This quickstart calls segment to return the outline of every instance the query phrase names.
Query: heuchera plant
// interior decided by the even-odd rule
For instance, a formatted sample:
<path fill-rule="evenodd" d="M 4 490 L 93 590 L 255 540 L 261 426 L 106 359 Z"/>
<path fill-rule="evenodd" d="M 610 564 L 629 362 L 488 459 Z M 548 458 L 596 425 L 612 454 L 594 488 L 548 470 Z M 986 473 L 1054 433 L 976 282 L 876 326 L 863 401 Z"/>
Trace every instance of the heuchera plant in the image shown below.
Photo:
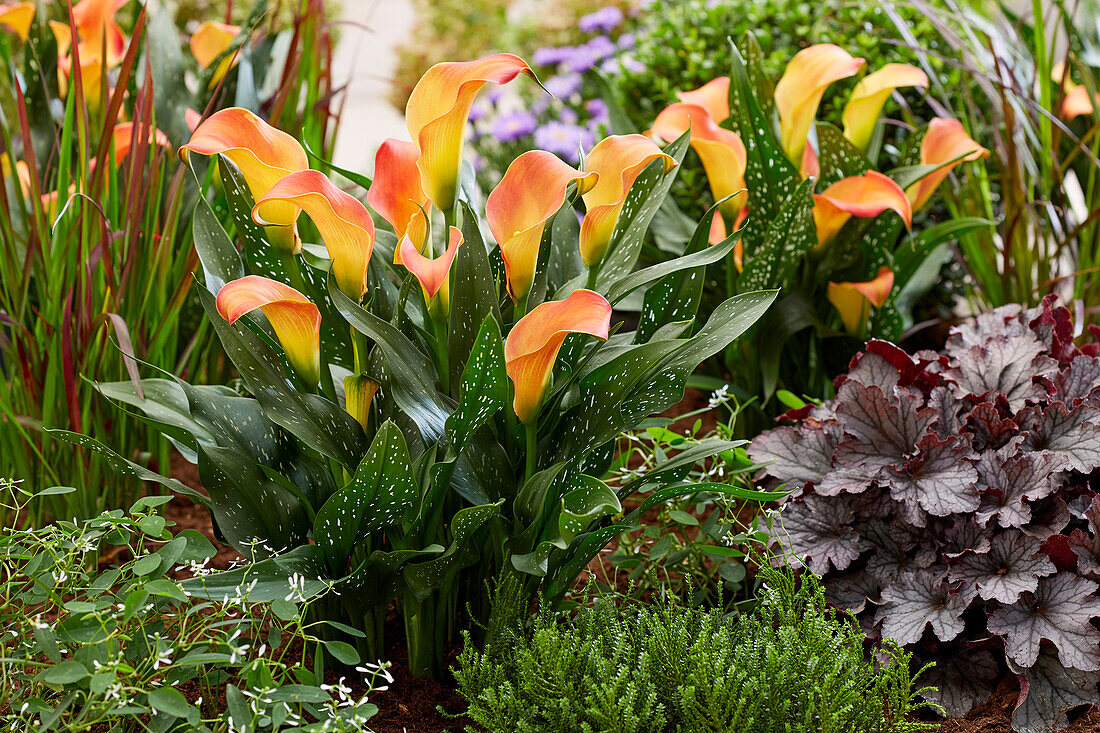
<path fill-rule="evenodd" d="M 721 351 L 767 310 L 775 292 L 741 294 L 721 304 L 704 324 L 694 325 L 705 266 L 731 252 L 738 235 L 706 248 L 713 210 L 697 226 L 697 252 L 634 272 L 642 240 L 687 147 L 686 135 L 663 150 L 641 135 L 607 137 L 589 150 L 581 170 L 544 151 L 530 151 L 516 159 L 481 207 L 469 167 L 462 169 L 462 129 L 479 89 L 534 74 L 523 60 L 508 53 L 431 68 L 412 92 L 406 114 L 411 141 L 389 140 L 378 150 L 374 180 L 340 171 L 369 190 L 365 199 L 392 232 L 377 228 L 368 207 L 309 165 L 303 146 L 242 108 L 220 111 L 201 124 L 179 154 L 187 161 L 214 158 L 235 219 L 239 250 L 200 198 L 195 215 L 196 247 L 204 268 L 198 296 L 240 377 L 242 392 L 158 378 L 100 386 L 104 395 L 137 408 L 195 462 L 209 498 L 124 459 L 86 436 L 63 435 L 108 457 L 122 471 L 164 484 L 209 506 L 220 532 L 237 548 L 259 546 L 268 558 L 234 573 L 207 577 L 191 591 L 216 597 L 257 580 L 252 598 L 285 596 L 290 577 L 305 578 L 311 592 L 333 585 L 337 593 L 311 606 L 359 637 L 360 651 L 375 658 L 382 653 L 387 609 L 398 598 L 414 672 L 439 674 L 460 612 L 485 613 L 484 581 L 508 568 L 520 575 L 526 591 L 556 603 L 602 546 L 651 507 L 678 495 L 708 489 L 760 500 L 777 496 L 682 480 L 695 463 L 738 443 L 708 440 L 639 477 L 612 488 L 603 482 L 619 434 L 680 400 L 687 377 L 701 361 Z M 642 314 L 645 329 L 628 331 L 612 325 L 612 306 L 638 288 L 651 285 L 662 293 Z M 625 498 L 644 486 L 652 492 L 624 524 L 611 524 Z M 570 199 L 580 197 L 587 212 L 579 223 Z"/>
<path fill-rule="evenodd" d="M 797 489 L 771 524 L 771 537 L 822 576 L 835 603 L 854 612 L 871 632 L 911 647 L 922 661 L 936 661 L 930 682 L 941 688 L 933 697 L 953 716 L 961 716 L 990 694 L 1005 665 L 1021 679 L 1021 701 L 1013 716 L 1014 729 L 1027 733 L 1056 730 L 1066 725 L 1065 711 L 1078 704 L 1100 703 L 1096 685 L 1100 682 L 1100 504 L 1094 473 L 1100 464 L 1100 345 L 1074 346 L 1071 314 L 1048 297 L 1038 309 L 1004 307 L 954 329 L 942 354 L 926 351 L 911 355 L 888 343 L 872 340 L 839 380 L 836 400 L 787 413 L 794 423 L 760 435 L 748 452 L 773 480 Z"/>

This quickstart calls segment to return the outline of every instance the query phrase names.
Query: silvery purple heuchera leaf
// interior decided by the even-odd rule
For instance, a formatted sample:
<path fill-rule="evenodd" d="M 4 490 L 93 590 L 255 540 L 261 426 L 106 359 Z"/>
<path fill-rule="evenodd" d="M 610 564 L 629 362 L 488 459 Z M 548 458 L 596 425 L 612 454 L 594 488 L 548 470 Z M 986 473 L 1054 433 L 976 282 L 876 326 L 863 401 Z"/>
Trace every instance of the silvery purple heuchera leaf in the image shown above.
<path fill-rule="evenodd" d="M 749 449 L 750 460 L 758 464 L 770 464 L 768 471 L 773 475 L 786 477 L 785 481 L 791 484 L 793 488 L 800 488 L 808 483 L 818 484 L 829 470 L 832 453 L 836 446 L 838 437 L 823 428 L 814 428 L 803 425 L 798 427 L 785 426 L 768 432 L 752 443 Z"/>
<path fill-rule="evenodd" d="M 1042 639 L 1049 641 L 1057 648 L 1059 657 L 1065 666 L 1086 671 L 1100 671 L 1100 632 L 1091 625 L 1090 618 L 1100 615 L 1100 598 L 1094 595 L 1098 584 L 1071 572 L 1061 572 L 1039 580 L 1037 590 L 1011 605 L 1001 607 L 989 618 L 988 627 L 991 632 L 1005 635 L 1007 654 L 1023 668 L 1035 665 Z"/>
<path fill-rule="evenodd" d="M 937 688 L 925 694 L 930 700 L 942 706 L 949 717 L 963 717 L 976 705 L 988 699 L 994 688 L 991 681 L 996 679 L 999 672 L 999 664 L 989 650 L 980 648 L 937 656 L 934 666 L 921 677 L 922 683 Z"/>
<path fill-rule="evenodd" d="M 1100 673 L 1066 668 L 1050 645 L 1043 645 L 1034 664 L 1024 669 L 1015 669 L 1026 681 L 1026 695 L 1013 713 L 1012 721 L 1013 729 L 1019 733 L 1055 733 L 1064 729 L 1070 724 L 1066 713 L 1076 707 L 1089 704 L 1100 705 L 1100 697 L 1097 693 L 1097 686 L 1100 682 Z"/>
<path fill-rule="evenodd" d="M 935 635 L 942 641 L 951 641 L 965 628 L 962 615 L 968 605 L 963 598 L 950 591 L 941 574 L 930 571 L 922 571 L 917 573 L 908 574 L 884 589 L 881 596 L 884 604 L 878 615 L 882 623 L 882 636 L 892 638 L 900 644 L 909 644 L 919 641 L 929 623 Z"/>
<path fill-rule="evenodd" d="M 1022 593 L 1036 591 L 1040 577 L 1052 574 L 1056 569 L 1053 562 L 1045 555 L 1041 553 L 1039 541 L 1020 532 L 1009 531 L 998 535 L 992 540 L 990 551 L 983 554 L 965 554 L 951 567 L 950 581 L 961 581 L 975 586 L 981 598 L 1009 604 L 1016 602 Z"/>
<path fill-rule="evenodd" d="M 872 638 L 892 636 L 924 657 L 939 648 L 938 664 L 954 663 L 959 654 L 992 651 L 965 673 L 945 666 L 940 678 L 954 714 L 964 713 L 1001 679 L 1007 659 L 1047 691 L 1033 699 L 1023 720 L 1035 730 L 1054 730 L 1034 721 L 1043 715 L 1065 722 L 1055 699 L 1075 674 L 1100 670 L 1100 498 L 1100 344 L 1075 345 L 1070 313 L 1047 298 L 1040 307 L 1024 312 L 1018 307 L 1001 308 L 953 330 L 944 352 L 909 355 L 892 345 L 874 341 L 836 381 L 837 397 L 809 411 L 788 414 L 796 425 L 778 433 L 786 452 L 762 473 L 769 483 L 814 478 L 781 516 L 786 544 L 824 576 L 827 598 L 852 610 Z M 832 449 L 792 450 L 794 434 L 832 428 Z M 759 454 L 778 454 L 772 433 L 763 434 Z"/>

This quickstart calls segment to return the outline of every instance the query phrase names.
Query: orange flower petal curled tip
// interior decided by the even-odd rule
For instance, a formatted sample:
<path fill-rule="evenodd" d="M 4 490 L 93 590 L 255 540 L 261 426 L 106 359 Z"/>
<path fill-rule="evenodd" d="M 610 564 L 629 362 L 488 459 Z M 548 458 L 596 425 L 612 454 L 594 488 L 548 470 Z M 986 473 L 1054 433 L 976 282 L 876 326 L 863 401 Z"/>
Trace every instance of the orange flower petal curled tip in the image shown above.
<path fill-rule="evenodd" d="M 851 56 L 848 52 L 833 44 L 818 44 L 802 50 L 793 57 L 775 88 L 774 98 L 780 121 L 782 147 L 791 163 L 800 164 L 809 132 L 825 89 L 834 82 L 855 75 L 864 64 L 864 59 Z"/>
<path fill-rule="evenodd" d="M 187 144 L 180 148 L 179 157 L 186 163 L 191 152 L 206 155 L 224 155 L 239 168 L 254 199 L 259 200 L 280 180 L 290 173 L 308 169 L 308 161 L 304 149 L 292 136 L 271 126 L 244 108 L 228 108 L 214 113 L 200 124 Z M 288 203 L 275 203 L 265 208 L 265 219 L 270 225 L 266 231 L 276 249 L 285 254 L 297 254 L 301 248 L 294 225 L 300 208 Z"/>
<path fill-rule="evenodd" d="M 107 68 L 112 68 L 120 62 L 125 52 L 126 40 L 121 28 L 114 19 L 116 12 L 127 4 L 128 0 L 82 0 L 72 6 L 72 14 L 77 33 L 77 39 L 82 66 L 90 58 L 102 59 L 105 48 Z M 67 22 L 50 21 L 50 25 L 58 41 L 58 55 L 67 54 L 71 43 L 71 29 Z"/>
<path fill-rule="evenodd" d="M 191 37 L 189 46 L 192 54 L 201 69 L 206 69 L 229 48 L 234 39 L 240 34 L 241 27 L 233 25 L 211 21 L 207 21 L 202 23 Z M 222 60 L 215 72 L 211 75 L 210 85 L 212 86 L 222 79 L 232 66 L 237 63 L 238 54 L 234 53 Z"/>
<path fill-rule="evenodd" d="M 886 101 L 895 89 L 908 86 L 927 88 L 929 84 L 928 76 L 920 69 L 907 64 L 891 63 L 867 75 L 857 83 L 845 108 L 842 117 L 845 137 L 857 147 L 865 150 L 870 142 L 882 109 Z"/>
<path fill-rule="evenodd" d="M 506 370 L 515 388 L 514 412 L 524 424 L 538 418 L 538 409 L 550 381 L 557 355 L 567 335 L 571 333 L 584 333 L 602 340 L 607 340 L 612 308 L 602 295 L 589 290 L 581 289 L 573 292 L 565 300 L 545 302 L 534 308 L 513 327 L 505 343 Z"/>
<path fill-rule="evenodd" d="M 666 141 L 674 140 L 690 128 L 691 132 L 690 142 L 703 164 L 714 199 L 720 200 L 745 188 L 745 173 L 747 161 L 746 147 L 737 133 L 719 127 L 706 108 L 693 104 L 673 103 L 659 113 L 650 132 Z M 723 215 L 733 220 L 747 202 L 747 191 L 725 201 L 720 207 Z"/>
<path fill-rule="evenodd" d="M 344 387 L 346 410 L 364 429 L 368 430 L 370 405 L 380 386 L 378 382 L 365 375 L 351 375 L 344 378 Z"/>
<path fill-rule="evenodd" d="M 367 291 L 367 271 L 375 241 L 375 225 L 366 207 L 351 195 L 339 189 L 321 172 L 313 170 L 302 170 L 287 174 L 258 199 L 252 211 L 252 217 L 255 222 L 269 228 L 281 225 L 272 221 L 272 214 L 281 215 L 285 207 L 293 208 L 294 219 L 301 210 L 313 221 L 329 254 L 337 284 L 342 292 L 358 303 Z"/>
<path fill-rule="evenodd" d="M 894 273 L 887 267 L 882 267 L 874 279 L 867 282 L 828 282 L 827 297 L 840 313 L 846 330 L 850 333 L 860 334 L 870 315 L 870 306 L 881 307 L 886 301 L 893 287 Z"/>
<path fill-rule="evenodd" d="M 187 108 L 185 111 L 185 122 L 190 132 L 193 133 L 199 126 L 202 122 L 203 118 L 201 113 L 191 108 Z"/>
<path fill-rule="evenodd" d="M 428 231 L 426 214 L 430 214 L 431 203 L 423 190 L 417 162 L 419 151 L 414 143 L 389 138 L 385 140 L 377 150 L 375 159 L 374 178 L 367 196 L 367 203 L 393 227 L 399 242 L 408 236 L 418 251 L 424 247 Z M 396 247 L 394 255 L 394 264 L 401 264 L 401 247 Z"/>
<path fill-rule="evenodd" d="M 922 141 L 920 157 L 922 165 L 942 166 L 909 187 L 906 191 L 915 211 L 924 207 L 937 187 L 958 163 L 964 161 L 973 161 L 989 155 L 989 151 L 970 138 L 958 120 L 946 118 L 934 118 L 929 124 L 927 131 Z M 950 165 L 944 165 L 954 160 Z"/>
<path fill-rule="evenodd" d="M 730 82 L 729 77 L 718 77 L 699 88 L 691 91 L 677 93 L 677 99 L 686 104 L 692 104 L 704 108 L 708 113 L 715 123 L 719 124 L 730 116 L 729 99 L 729 92 Z"/>
<path fill-rule="evenodd" d="M 537 150 L 523 153 L 511 163 L 499 184 L 489 195 L 486 202 L 486 217 L 490 228 L 499 246 L 506 270 L 508 291 L 513 300 L 518 302 L 528 294 L 534 279 L 541 239 L 547 221 L 556 214 L 564 202 L 571 183 L 576 182 L 578 191 L 582 195 L 596 185 L 600 175 L 595 172 L 584 173 L 570 166 L 552 153 Z"/>
<path fill-rule="evenodd" d="M 506 84 L 522 73 L 534 78 L 534 73 L 525 61 L 512 54 L 500 53 L 474 61 L 440 63 L 430 68 L 413 89 L 406 107 L 406 119 L 409 132 L 420 153 L 417 163 L 424 189 L 433 202 L 442 210 L 449 210 L 453 205 L 456 193 L 466 124 L 473 100 L 485 83 Z"/>
<path fill-rule="evenodd" d="M 317 383 L 320 373 L 320 313 L 316 305 L 298 291 L 282 283 L 259 276 L 248 276 L 226 283 L 217 294 L 216 303 L 219 314 L 231 324 L 247 313 L 259 308 L 266 316 L 277 336 L 291 365 L 302 379 L 312 386 Z"/>
<path fill-rule="evenodd" d="M 437 292 L 440 296 L 437 306 L 439 314 L 445 314 L 449 307 L 449 290 L 447 286 L 450 270 L 458 250 L 464 239 L 459 229 L 452 226 L 449 231 L 449 241 L 446 251 L 438 257 L 430 258 L 419 252 L 408 236 L 401 242 L 402 258 L 405 266 L 417 279 L 421 285 L 427 303 L 431 309 Z"/>
<path fill-rule="evenodd" d="M 902 218 L 907 227 L 911 225 L 912 213 L 911 205 L 905 193 L 895 181 L 876 171 L 867 171 L 864 175 L 847 177 L 830 186 L 821 194 L 814 194 L 813 214 L 816 227 L 819 247 L 826 245 L 833 239 L 847 220 L 853 216 L 861 218 L 873 218 L 887 210 L 893 210 Z"/>
<path fill-rule="evenodd" d="M 642 170 L 655 160 L 663 160 L 666 173 L 676 166 L 676 161 L 664 152 L 649 138 L 637 134 L 609 136 L 595 145 L 586 157 L 586 170 L 600 174 L 596 184 L 582 196 L 586 209 L 580 233 L 580 250 L 583 261 L 590 267 L 600 262 L 605 255 L 628 192 Z"/>
<path fill-rule="evenodd" d="M 0 4 L 0 27 L 6 27 L 16 34 L 22 41 L 26 42 L 35 12 L 35 2 L 22 2 L 10 4 Z"/>

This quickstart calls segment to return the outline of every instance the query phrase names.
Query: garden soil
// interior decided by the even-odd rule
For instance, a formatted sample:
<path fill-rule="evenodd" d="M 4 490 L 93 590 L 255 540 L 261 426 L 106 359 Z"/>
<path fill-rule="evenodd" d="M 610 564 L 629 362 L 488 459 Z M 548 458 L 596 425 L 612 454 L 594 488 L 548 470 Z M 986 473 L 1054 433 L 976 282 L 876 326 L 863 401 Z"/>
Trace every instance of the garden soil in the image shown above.
<path fill-rule="evenodd" d="M 379 706 L 379 714 L 371 720 L 371 729 L 378 733 L 459 733 L 471 722 L 461 715 L 467 707 L 452 685 L 427 679 L 415 678 L 405 672 L 406 653 L 398 623 L 393 623 L 394 632 L 388 649 L 394 680 L 388 690 L 371 695 L 371 701 Z M 937 733 L 1012 733 L 1011 715 L 1016 703 L 1018 688 L 1015 677 L 1004 678 L 990 699 L 964 718 L 946 720 Z M 173 530 L 196 529 L 211 539 L 217 551 L 209 567 L 223 570 L 240 557 L 234 550 L 216 539 L 208 511 L 183 497 L 176 497 L 166 507 L 166 517 L 177 524 Z M 1100 733 L 1100 709 L 1093 708 L 1077 711 L 1071 718 L 1071 725 L 1062 733 Z M 201 491 L 196 468 L 174 454 L 171 467 L 171 475 L 191 487 Z M 706 404 L 708 396 L 690 389 L 684 400 L 664 414 L 674 417 Z M 704 428 L 714 427 L 712 415 L 703 415 Z M 453 649 L 447 663 L 452 665 L 458 650 Z M 184 572 L 179 578 L 188 577 Z"/>

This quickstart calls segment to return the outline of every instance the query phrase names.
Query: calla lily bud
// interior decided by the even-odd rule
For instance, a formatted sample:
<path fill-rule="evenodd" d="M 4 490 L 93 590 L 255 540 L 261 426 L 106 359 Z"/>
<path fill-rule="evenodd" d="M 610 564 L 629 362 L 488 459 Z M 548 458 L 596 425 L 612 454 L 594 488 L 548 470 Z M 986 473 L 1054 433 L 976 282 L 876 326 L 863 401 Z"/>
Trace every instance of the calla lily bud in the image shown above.
<path fill-rule="evenodd" d="M 380 386 L 378 382 L 365 375 L 353 375 L 345 377 L 344 384 L 346 411 L 363 427 L 364 431 L 369 430 L 369 419 L 371 403 Z"/>
<path fill-rule="evenodd" d="M 449 311 L 449 289 L 448 282 L 450 271 L 459 248 L 464 240 L 459 228 L 451 226 L 449 232 L 449 241 L 446 251 L 440 256 L 432 259 L 419 252 L 407 236 L 400 246 L 403 264 L 419 281 L 430 312 L 434 319 L 441 317 Z"/>
<path fill-rule="evenodd" d="M 311 386 L 317 384 L 320 374 L 320 312 L 316 305 L 298 291 L 282 283 L 259 276 L 248 276 L 226 283 L 217 294 L 216 303 L 219 314 L 231 324 L 246 314 L 258 308 L 266 316 L 282 346 L 288 361 L 302 380 Z"/>
<path fill-rule="evenodd" d="M 499 246 L 506 270 L 508 291 L 513 300 L 517 302 L 527 296 L 534 280 L 541 239 L 547 221 L 556 214 L 564 202 L 571 183 L 576 182 L 579 193 L 584 194 L 595 185 L 600 175 L 594 172 L 584 173 L 572 167 L 553 154 L 543 151 L 528 151 L 519 156 L 509 167 L 500 183 L 488 196 L 486 204 L 486 215 L 489 226 Z"/>
<path fill-rule="evenodd" d="M 515 388 L 514 409 L 516 415 L 525 424 L 537 419 L 539 406 L 549 385 L 557 355 L 566 337 L 571 333 L 584 333 L 602 340 L 607 340 L 612 307 L 603 296 L 590 290 L 581 289 L 573 292 L 566 300 L 545 302 L 534 308 L 513 327 L 505 343 L 506 370 Z"/>

